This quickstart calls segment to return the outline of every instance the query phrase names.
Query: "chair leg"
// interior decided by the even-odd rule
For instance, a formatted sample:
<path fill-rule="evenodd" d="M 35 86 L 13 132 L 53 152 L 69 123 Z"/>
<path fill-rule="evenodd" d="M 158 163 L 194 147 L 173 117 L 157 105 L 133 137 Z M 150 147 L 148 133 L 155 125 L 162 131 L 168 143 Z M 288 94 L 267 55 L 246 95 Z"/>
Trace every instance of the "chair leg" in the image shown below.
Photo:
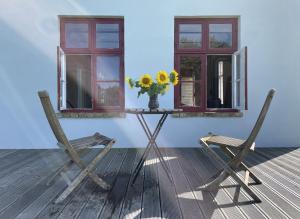
<path fill-rule="evenodd" d="M 110 185 L 109 185 L 103 180 L 95 174 L 91 172 L 95 169 L 95 168 L 97 164 L 107 153 L 111 148 L 114 143 L 115 142 L 111 142 L 86 166 L 84 164 L 80 159 L 76 164 L 80 166 L 79 167 L 83 169 L 79 174 L 64 191 L 56 200 L 55 203 L 58 203 L 62 201 L 79 185 L 86 176 L 90 176 L 92 180 L 100 186 L 105 189 L 110 189 Z"/>
<path fill-rule="evenodd" d="M 95 183 L 103 188 L 103 189 L 108 190 L 112 187 L 111 186 L 105 182 L 105 181 L 95 174 L 91 172 L 95 169 L 96 164 L 107 154 L 115 142 L 116 141 L 112 141 L 93 159 L 87 167 L 89 169 L 89 173 L 88 174 Z"/>
<path fill-rule="evenodd" d="M 224 168 L 220 175 L 215 179 L 211 182 L 203 186 L 202 189 L 210 191 L 215 190 L 219 187 L 220 183 L 224 181 L 228 176 L 230 176 L 253 198 L 255 202 L 261 202 L 261 201 L 255 193 L 238 177 L 236 173 L 223 159 L 219 157 L 217 153 L 213 151 L 205 141 L 205 139 L 201 139 L 200 142 L 203 147 L 207 150 L 212 157 L 213 158 L 221 164 Z M 237 162 L 230 164 L 234 166 L 238 164 L 238 162 L 242 162 L 238 160 L 236 161 Z"/>
<path fill-rule="evenodd" d="M 52 173 L 54 174 L 50 176 L 46 184 L 48 187 L 57 177 L 57 176 L 61 174 L 61 172 L 64 172 L 72 163 L 73 165 L 73 161 L 71 160 L 70 160 L 61 167 L 54 173 Z"/>
<path fill-rule="evenodd" d="M 64 191 L 55 201 L 55 204 L 62 202 L 73 190 L 77 187 L 88 174 L 88 170 L 84 169 L 86 170 L 81 171 L 80 173 L 72 182 Z"/>
<path fill-rule="evenodd" d="M 247 176 L 248 173 L 249 175 L 249 177 L 252 178 L 256 185 L 257 184 L 262 184 L 261 180 L 257 178 L 253 172 L 242 162 L 240 164 L 240 168 L 245 171 L 246 171 L 245 180 Z M 221 147 L 221 148 L 229 157 L 233 159 L 235 156 L 235 154 L 229 149 L 225 147 Z"/>
<path fill-rule="evenodd" d="M 229 173 L 232 178 L 246 191 L 248 195 L 249 195 L 253 198 L 255 202 L 260 203 L 261 201 L 259 197 L 250 189 L 248 185 L 247 185 L 237 176 L 235 172 L 230 172 L 232 173 Z"/>
<path fill-rule="evenodd" d="M 219 186 L 229 175 L 229 173 L 224 170 L 220 173 L 220 175 L 215 178 L 215 179 L 208 183 L 200 187 L 201 190 L 208 191 L 213 191 L 217 190 Z"/>

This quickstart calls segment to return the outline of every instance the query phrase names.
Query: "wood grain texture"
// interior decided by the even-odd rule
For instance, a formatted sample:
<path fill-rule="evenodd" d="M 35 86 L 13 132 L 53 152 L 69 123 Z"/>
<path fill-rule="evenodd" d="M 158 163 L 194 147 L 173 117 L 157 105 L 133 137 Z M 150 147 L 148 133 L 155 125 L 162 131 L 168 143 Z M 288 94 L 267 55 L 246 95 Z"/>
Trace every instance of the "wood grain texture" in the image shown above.
<path fill-rule="evenodd" d="M 198 188 L 212 175 L 222 167 L 211 160 L 201 149 L 189 148 L 173 148 L 161 150 L 171 171 L 171 176 L 175 183 L 175 186 L 171 184 L 157 159 L 151 152 L 134 185 L 129 187 L 129 182 L 132 177 L 133 170 L 144 149 L 113 149 L 97 164 L 95 172 L 100 175 L 114 187 L 111 191 L 106 191 L 97 186 L 90 178 L 86 178 L 77 189 L 60 204 L 52 203 L 66 186 L 62 177 L 49 186 L 44 185 L 53 170 L 62 164 L 67 155 L 54 150 L 41 150 L 30 163 L 26 158 L 31 152 L 35 154 L 35 150 L 29 151 L 20 150 L 13 153 L 20 159 L 19 152 L 25 152 L 26 165 L 16 167 L 14 171 L 0 179 L 0 204 L 2 211 L 0 211 L 0 218 L 44 218 L 148 218 L 253 218 L 257 219 L 270 218 L 297 218 L 300 214 L 300 179 L 298 167 L 292 167 L 291 163 L 286 161 L 292 156 L 291 152 L 298 154 L 298 149 L 286 150 L 273 148 L 269 149 L 257 149 L 258 152 L 246 157 L 245 164 L 263 181 L 262 185 L 252 185 L 251 178 L 249 186 L 253 187 L 254 191 L 260 195 L 263 203 L 253 204 L 250 197 L 241 189 L 235 203 L 233 202 L 238 186 L 234 180 L 230 177 L 223 182 L 217 192 L 203 192 Z M 80 169 L 73 165 L 67 173 L 70 178 L 76 177 Z M 99 153 L 99 149 L 94 149 L 84 157 L 83 161 L 88 161 Z M 214 149 L 216 153 L 226 160 L 220 150 Z M 237 171 L 239 177 L 243 178 L 243 172 Z M 297 161 L 295 154 L 289 161 Z M 6 159 L 4 166 L 8 164 Z"/>

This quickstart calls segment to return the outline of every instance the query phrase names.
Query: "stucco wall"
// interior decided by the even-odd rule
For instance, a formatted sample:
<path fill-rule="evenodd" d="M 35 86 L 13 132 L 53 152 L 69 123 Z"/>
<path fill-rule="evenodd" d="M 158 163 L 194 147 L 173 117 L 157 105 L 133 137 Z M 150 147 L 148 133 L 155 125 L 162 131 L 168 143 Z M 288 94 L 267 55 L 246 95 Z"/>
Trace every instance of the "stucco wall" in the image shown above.
<path fill-rule="evenodd" d="M 299 1 L 263 0 L 225 0 L 185 0 L 145 1 L 131 0 L 91 1 L 31 0 L 23 1 L 12 0 L 8 1 L 0 0 L 0 147 L 1 148 L 40 148 L 55 147 L 56 142 L 46 121 L 36 92 L 41 89 L 47 89 L 55 105 L 57 89 L 56 48 L 59 43 L 58 15 L 103 15 L 124 16 L 125 28 L 125 74 L 135 77 L 146 72 L 155 72 L 160 69 L 173 70 L 174 16 L 240 16 L 240 46 L 248 46 L 248 67 L 249 109 L 242 118 L 169 118 L 163 128 L 158 140 L 162 146 L 185 147 L 198 146 L 197 139 L 209 131 L 216 133 L 243 138 L 247 136 L 254 123 L 269 88 L 276 88 L 277 92 L 265 123 L 257 140 L 257 146 L 299 146 L 300 128 L 300 120 L 299 116 L 300 98 L 299 46 L 300 30 L 297 24 L 300 6 Z M 61 119 L 62 124 L 69 138 L 79 137 L 99 131 L 118 140 L 117 147 L 139 146 L 145 146 L 146 138 L 135 118 L 129 114 L 126 118 L 106 119 Z M 135 98 L 137 93 L 126 88 L 126 107 L 142 107 L 147 105 L 147 97 Z M 173 107 L 173 90 L 159 99 L 162 107 Z M 150 124 L 155 125 L 156 118 L 152 118 Z"/>

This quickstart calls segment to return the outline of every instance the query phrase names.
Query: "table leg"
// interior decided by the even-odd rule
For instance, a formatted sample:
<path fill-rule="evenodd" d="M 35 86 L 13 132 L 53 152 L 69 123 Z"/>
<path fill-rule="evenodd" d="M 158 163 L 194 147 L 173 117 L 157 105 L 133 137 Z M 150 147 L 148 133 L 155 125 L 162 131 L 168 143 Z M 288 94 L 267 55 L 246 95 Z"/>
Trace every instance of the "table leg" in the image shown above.
<path fill-rule="evenodd" d="M 171 182 L 172 182 L 172 180 L 169 174 L 170 171 L 164 159 L 163 160 L 163 155 L 162 155 L 156 142 L 156 139 L 168 115 L 167 113 L 164 113 L 160 120 L 159 121 L 157 127 L 152 135 L 151 132 L 142 114 L 141 117 L 141 118 L 144 124 L 145 124 L 145 129 L 146 127 L 147 131 L 144 129 L 147 135 L 149 142 L 151 142 L 151 144 L 162 165 L 162 166 L 167 174 L 167 175 Z"/>
<path fill-rule="evenodd" d="M 151 141 L 149 141 L 148 145 L 147 145 L 145 150 L 136 167 L 133 173 L 133 178 L 131 182 L 131 185 L 134 184 L 135 181 L 146 159 L 149 153 L 152 146 Z M 148 131 L 149 129 L 146 122 L 142 116 L 143 115 L 136 114 L 137 118 L 141 125 L 149 140 L 149 135 Z M 160 128 L 160 123 L 163 121 L 164 117 L 165 116 L 162 116 L 159 121 L 155 129 L 154 133 L 158 133 L 157 132 Z M 141 115 L 141 119 L 140 117 Z M 150 133 L 151 135 L 151 132 Z M 156 135 L 157 137 L 157 134 Z"/>
<path fill-rule="evenodd" d="M 151 132 L 142 114 L 136 114 L 139 121 L 142 127 L 148 138 L 149 142 L 140 160 L 133 173 L 133 180 L 131 181 L 131 185 L 133 185 L 145 161 L 150 151 L 151 147 L 153 147 L 154 151 L 158 157 L 162 165 L 162 166 L 166 173 L 170 181 L 172 182 L 172 178 L 169 174 L 169 169 L 163 158 L 163 157 L 155 141 L 166 119 L 168 115 L 167 113 L 164 113 L 160 119 L 153 133 L 153 135 Z"/>

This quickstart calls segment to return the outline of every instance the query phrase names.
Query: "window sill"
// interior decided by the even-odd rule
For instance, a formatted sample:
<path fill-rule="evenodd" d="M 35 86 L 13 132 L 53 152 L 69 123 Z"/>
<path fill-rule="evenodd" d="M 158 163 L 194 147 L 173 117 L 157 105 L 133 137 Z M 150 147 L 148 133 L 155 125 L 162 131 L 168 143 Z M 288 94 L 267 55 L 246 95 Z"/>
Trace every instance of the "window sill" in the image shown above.
<path fill-rule="evenodd" d="M 195 117 L 220 117 L 224 118 L 231 117 L 242 117 L 243 115 L 243 113 L 241 112 L 179 112 L 181 113 L 172 114 L 173 119 L 174 118 L 178 118 Z"/>
<path fill-rule="evenodd" d="M 117 118 L 124 118 L 126 117 L 126 113 L 122 112 L 87 112 L 89 113 L 83 112 L 58 112 L 56 114 L 58 118 Z"/>

